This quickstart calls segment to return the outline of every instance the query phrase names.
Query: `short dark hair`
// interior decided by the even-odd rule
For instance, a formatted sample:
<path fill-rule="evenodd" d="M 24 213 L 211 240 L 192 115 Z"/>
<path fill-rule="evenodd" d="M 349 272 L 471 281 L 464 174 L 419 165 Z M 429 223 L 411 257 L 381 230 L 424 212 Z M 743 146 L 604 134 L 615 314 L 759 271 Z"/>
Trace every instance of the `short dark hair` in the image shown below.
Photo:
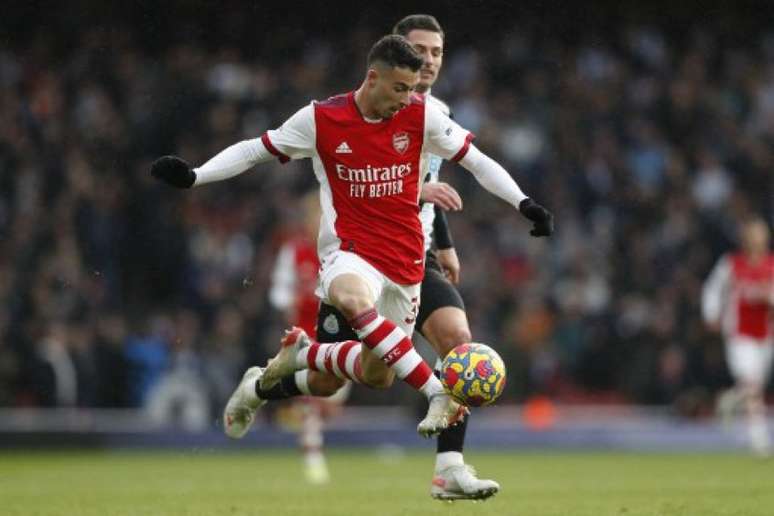
<path fill-rule="evenodd" d="M 369 52 L 367 62 L 369 67 L 377 61 L 390 67 L 405 67 L 410 69 L 415 72 L 419 71 L 424 62 L 423 58 L 417 54 L 411 45 L 403 36 L 397 35 L 388 35 L 383 37 L 375 43 Z"/>
<path fill-rule="evenodd" d="M 397 22 L 392 31 L 395 34 L 407 37 L 412 30 L 424 30 L 439 33 L 442 39 L 446 39 L 443 31 L 438 21 L 434 16 L 425 14 L 412 14 L 414 15 L 409 15 Z"/>

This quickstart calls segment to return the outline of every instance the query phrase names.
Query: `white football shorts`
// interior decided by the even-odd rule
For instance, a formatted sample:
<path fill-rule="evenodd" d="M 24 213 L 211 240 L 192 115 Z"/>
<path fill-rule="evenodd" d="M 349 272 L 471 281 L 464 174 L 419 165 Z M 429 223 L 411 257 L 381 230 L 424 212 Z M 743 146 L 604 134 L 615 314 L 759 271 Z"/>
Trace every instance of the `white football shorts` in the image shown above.
<path fill-rule="evenodd" d="M 727 340 L 726 349 L 726 357 L 731 375 L 736 381 L 766 385 L 769 379 L 774 351 L 774 343 L 771 339 L 763 340 L 742 336 L 735 336 Z"/>
<path fill-rule="evenodd" d="M 325 303 L 330 303 L 328 296 L 330 286 L 334 279 L 343 274 L 354 274 L 359 276 L 367 283 L 375 300 L 375 306 L 378 313 L 394 323 L 404 331 L 408 336 L 412 335 L 417 316 L 420 298 L 420 284 L 406 285 L 401 285 L 394 282 L 365 260 L 356 254 L 348 251 L 336 250 L 324 257 L 321 261 L 321 267 L 316 295 Z"/>

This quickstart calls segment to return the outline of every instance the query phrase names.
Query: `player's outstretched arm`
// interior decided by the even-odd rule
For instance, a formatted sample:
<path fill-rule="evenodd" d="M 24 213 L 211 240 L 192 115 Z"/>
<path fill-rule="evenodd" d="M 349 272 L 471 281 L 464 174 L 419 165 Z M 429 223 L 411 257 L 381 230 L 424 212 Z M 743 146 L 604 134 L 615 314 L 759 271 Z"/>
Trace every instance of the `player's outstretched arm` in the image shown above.
<path fill-rule="evenodd" d="M 516 208 L 534 224 L 530 234 L 535 237 L 550 236 L 554 230 L 553 216 L 547 209 L 525 195 L 505 169 L 471 144 L 473 134 L 462 128 L 432 104 L 427 104 L 425 123 L 428 150 L 446 159 L 456 161 L 473 174 L 477 180 L 485 189 L 503 199 Z"/>
<path fill-rule="evenodd" d="M 154 161 L 151 167 L 152 176 L 174 187 L 181 188 L 188 188 L 226 179 L 242 173 L 256 164 L 272 160 L 274 157 L 265 146 L 261 139 L 254 139 L 240 142 L 227 148 L 198 168 L 193 169 L 188 162 L 181 158 L 174 156 L 164 156 Z"/>
<path fill-rule="evenodd" d="M 433 239 L 436 246 L 436 255 L 437 259 L 448 279 L 454 284 L 458 284 L 460 279 L 460 263 L 454 245 L 447 219 L 444 211 L 435 205 L 435 217 L 433 223 Z"/>
<path fill-rule="evenodd" d="M 460 273 L 460 264 L 453 243 L 450 231 L 444 210 L 451 210 L 458 211 L 462 209 L 462 200 L 459 194 L 452 186 L 442 182 L 424 183 L 420 197 L 420 201 L 433 203 L 435 216 L 433 222 L 433 240 L 437 248 L 436 256 L 448 279 L 454 284 L 458 284 Z"/>
<path fill-rule="evenodd" d="M 728 256 L 723 256 L 718 260 L 704 284 L 702 289 L 701 306 L 702 316 L 708 328 L 714 331 L 719 331 L 721 324 L 722 315 L 726 302 L 726 297 L 729 289 L 731 274 L 731 264 Z"/>
<path fill-rule="evenodd" d="M 315 144 L 315 132 L 313 107 L 309 105 L 298 111 L 278 129 L 268 131 L 260 138 L 245 140 L 233 145 L 222 151 L 198 168 L 192 168 L 188 162 L 176 156 L 165 156 L 154 161 L 151 168 L 151 174 L 156 178 L 174 187 L 187 188 L 230 178 L 246 171 L 255 165 L 277 159 L 282 163 L 292 159 L 298 159 L 311 157 Z"/>
<path fill-rule="evenodd" d="M 529 233 L 535 237 L 549 236 L 553 233 L 554 227 L 553 216 L 551 212 L 535 201 L 525 195 L 517 184 L 502 166 L 479 150 L 474 145 L 470 145 L 469 149 L 459 163 L 465 168 L 470 171 L 481 185 L 490 192 L 517 208 L 522 214 L 533 223 L 533 228 Z"/>

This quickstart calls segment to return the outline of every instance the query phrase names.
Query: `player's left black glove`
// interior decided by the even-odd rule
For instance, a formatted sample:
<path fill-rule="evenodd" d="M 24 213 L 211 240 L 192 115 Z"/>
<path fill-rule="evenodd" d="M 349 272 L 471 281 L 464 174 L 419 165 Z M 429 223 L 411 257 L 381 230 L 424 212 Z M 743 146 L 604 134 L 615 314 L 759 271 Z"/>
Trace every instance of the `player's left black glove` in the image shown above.
<path fill-rule="evenodd" d="M 529 234 L 535 237 L 549 236 L 553 233 L 554 229 L 553 215 L 545 208 L 530 198 L 522 200 L 519 206 L 520 212 L 528 219 L 533 222 L 533 228 Z"/>
<path fill-rule="evenodd" d="M 190 188 L 194 183 L 196 179 L 196 174 L 185 160 L 175 156 L 164 156 L 152 162 L 151 171 L 151 175 L 156 178 L 172 186 L 179 188 Z"/>

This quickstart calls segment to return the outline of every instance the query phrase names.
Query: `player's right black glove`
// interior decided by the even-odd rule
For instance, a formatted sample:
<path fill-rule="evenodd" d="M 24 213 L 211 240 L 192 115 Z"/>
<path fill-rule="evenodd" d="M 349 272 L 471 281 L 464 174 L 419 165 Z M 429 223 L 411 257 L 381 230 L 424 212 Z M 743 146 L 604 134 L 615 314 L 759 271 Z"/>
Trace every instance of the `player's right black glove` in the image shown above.
<path fill-rule="evenodd" d="M 520 212 L 528 219 L 533 222 L 533 228 L 529 234 L 535 237 L 550 236 L 554 230 L 553 215 L 548 210 L 530 198 L 527 198 L 520 202 L 519 207 Z"/>
<path fill-rule="evenodd" d="M 164 156 L 152 162 L 151 171 L 151 175 L 156 178 L 172 186 L 179 188 L 190 188 L 194 183 L 196 179 L 196 174 L 185 160 L 175 156 Z"/>

